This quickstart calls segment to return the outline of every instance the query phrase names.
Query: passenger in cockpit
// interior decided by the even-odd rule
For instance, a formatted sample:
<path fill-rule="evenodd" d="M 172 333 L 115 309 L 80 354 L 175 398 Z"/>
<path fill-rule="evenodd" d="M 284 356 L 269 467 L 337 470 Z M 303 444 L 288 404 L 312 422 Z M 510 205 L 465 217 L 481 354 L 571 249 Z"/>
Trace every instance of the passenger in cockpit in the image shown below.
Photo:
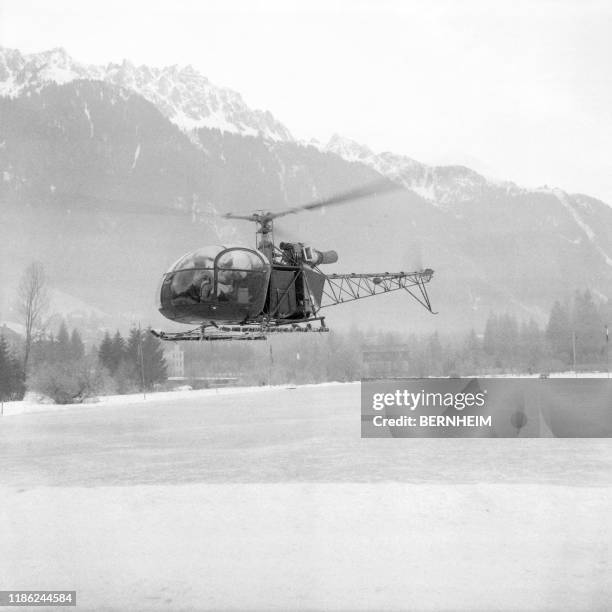
<path fill-rule="evenodd" d="M 229 269 L 227 270 L 219 270 L 217 278 L 217 292 L 219 299 L 223 301 L 236 300 L 238 291 L 239 284 L 247 275 L 246 271 L 234 270 Z"/>
<path fill-rule="evenodd" d="M 244 291 L 240 291 L 244 281 L 247 277 L 247 271 L 252 269 L 252 263 L 250 257 L 245 253 L 238 251 L 233 251 L 227 256 L 223 257 L 218 265 L 217 282 L 217 293 L 219 301 L 234 301 L 245 302 Z"/>

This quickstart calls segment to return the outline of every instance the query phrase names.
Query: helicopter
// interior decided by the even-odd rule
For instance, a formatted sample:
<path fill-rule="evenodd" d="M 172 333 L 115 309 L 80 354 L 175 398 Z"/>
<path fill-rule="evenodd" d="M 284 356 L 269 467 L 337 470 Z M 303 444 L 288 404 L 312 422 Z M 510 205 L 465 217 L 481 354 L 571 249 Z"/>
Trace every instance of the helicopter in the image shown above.
<path fill-rule="evenodd" d="M 301 242 L 281 242 L 277 245 L 274 240 L 274 221 L 279 217 L 346 203 L 400 188 L 396 183 L 378 182 L 309 203 L 275 212 L 261 210 L 248 214 L 227 213 L 218 215 L 225 219 L 250 221 L 256 225 L 256 247 L 217 245 L 205 246 L 180 257 L 163 276 L 159 290 L 158 310 L 163 316 L 172 321 L 196 326 L 188 331 L 170 332 L 151 330 L 157 338 L 167 341 L 264 340 L 269 333 L 329 332 L 321 311 L 329 307 L 393 291 L 404 290 L 430 313 L 434 314 L 426 287 L 435 272 L 429 268 L 411 272 L 325 273 L 319 267 L 338 262 L 337 251 L 322 251 Z"/>

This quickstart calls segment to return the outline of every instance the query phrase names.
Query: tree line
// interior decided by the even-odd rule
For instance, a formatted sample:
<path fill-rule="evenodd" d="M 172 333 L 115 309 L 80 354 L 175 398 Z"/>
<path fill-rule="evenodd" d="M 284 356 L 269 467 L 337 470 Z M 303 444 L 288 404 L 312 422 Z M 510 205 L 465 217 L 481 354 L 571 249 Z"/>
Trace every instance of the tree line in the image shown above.
<path fill-rule="evenodd" d="M 572 300 L 555 302 L 548 314 L 546 324 L 540 324 L 533 319 L 520 320 L 513 314 L 490 313 L 482 333 L 470 329 L 467 333 L 447 334 L 402 334 L 397 332 L 379 331 L 368 332 L 355 328 L 345 332 L 335 331 L 328 334 L 291 334 L 278 337 L 271 335 L 266 343 L 189 343 L 183 346 L 186 377 L 224 375 L 237 377 L 246 384 L 312 383 L 316 382 L 357 380 L 369 376 L 455 376 L 485 374 L 530 374 L 574 369 L 606 371 L 608 364 L 609 339 L 606 333 L 606 321 L 612 321 L 612 301 L 597 305 L 589 291 L 575 293 Z"/>
<path fill-rule="evenodd" d="M 27 390 L 44 395 L 58 403 L 79 402 L 99 394 L 124 393 L 153 389 L 155 385 L 167 379 L 161 343 L 148 330 L 132 329 L 125 340 L 117 330 L 113 337 L 106 333 L 99 347 L 91 346 L 87 350 L 78 329 L 69 330 L 63 319 L 55 335 L 47 329 L 49 325 L 46 316 L 49 305 L 49 297 L 44 267 L 35 261 L 25 270 L 17 292 L 15 308 L 20 317 L 24 332 L 21 338 L 10 343 L 0 335 L 0 401 L 22 399 Z"/>
<path fill-rule="evenodd" d="M 21 399 L 26 390 L 43 395 L 58 403 L 78 403 L 101 394 L 129 393 L 153 389 L 155 385 L 166 380 L 166 367 L 160 342 L 146 330 L 132 329 L 125 340 L 118 331 L 113 337 L 106 333 L 99 347 L 94 345 L 87 350 L 77 329 L 69 330 L 63 321 L 56 335 L 48 332 L 36 336 L 30 346 L 27 369 L 23 358 L 18 360 L 15 351 L 11 350 L 7 341 L 0 337 L 0 375 L 2 399 Z"/>
<path fill-rule="evenodd" d="M 167 379 L 167 369 L 161 342 L 150 333 L 150 329 L 144 330 L 132 328 L 125 340 L 118 330 L 112 337 L 107 331 L 100 344 L 97 354 L 99 362 L 107 371 L 113 381 L 116 393 L 128 393 L 140 390 L 150 390 L 154 388 L 155 384 L 162 383 Z"/>

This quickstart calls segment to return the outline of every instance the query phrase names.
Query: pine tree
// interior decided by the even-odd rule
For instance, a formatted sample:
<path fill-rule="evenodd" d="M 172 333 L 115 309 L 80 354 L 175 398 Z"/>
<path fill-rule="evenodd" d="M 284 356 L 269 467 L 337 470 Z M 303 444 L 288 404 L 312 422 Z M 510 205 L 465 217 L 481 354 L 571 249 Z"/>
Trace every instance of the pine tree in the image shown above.
<path fill-rule="evenodd" d="M 143 348 L 143 332 L 137 328 L 132 328 L 128 336 L 125 352 L 126 370 L 132 378 L 132 383 L 142 390 L 148 388 L 147 381 Z"/>
<path fill-rule="evenodd" d="M 113 373 L 117 369 L 126 356 L 126 343 L 124 339 L 121 335 L 118 329 L 112 339 L 110 352 L 111 352 L 113 361 L 115 365 L 112 371 Z"/>
<path fill-rule="evenodd" d="M 167 380 L 167 370 L 161 342 L 158 338 L 154 337 L 149 328 L 143 335 L 142 348 L 142 356 L 144 368 L 145 385 L 148 389 L 152 388 L 155 383 L 160 383 Z"/>
<path fill-rule="evenodd" d="M 545 336 L 553 359 L 559 360 L 567 366 L 571 361 L 572 337 L 571 325 L 568 310 L 558 301 L 556 301 L 551 311 L 545 332 Z"/>
<path fill-rule="evenodd" d="M 8 344 L 3 336 L 0 336 L 0 401 L 8 400 L 10 396 L 12 385 L 12 377 L 13 375 Z"/>
<path fill-rule="evenodd" d="M 85 349 L 84 344 L 79 333 L 75 327 L 72 332 L 70 338 L 70 354 L 72 359 L 77 360 L 82 360 L 85 355 Z"/>
<path fill-rule="evenodd" d="M 140 353 L 143 337 L 141 330 L 136 328 L 132 328 L 129 333 L 127 341 L 125 351 L 126 360 L 131 364 L 136 364 L 140 369 Z"/>
<path fill-rule="evenodd" d="M 576 292 L 572 320 L 575 335 L 576 351 L 576 357 L 577 363 L 587 367 L 600 367 L 605 346 L 604 325 L 597 307 L 590 292 L 588 290 L 583 293 Z"/>
<path fill-rule="evenodd" d="M 71 356 L 71 350 L 70 337 L 65 321 L 62 321 L 58 332 L 57 339 L 57 358 L 61 361 L 68 361 Z"/>
<path fill-rule="evenodd" d="M 522 323 L 519 335 L 519 358 L 522 368 L 531 373 L 537 370 L 544 356 L 544 345 L 542 333 L 535 320 L 531 319 L 528 323 Z"/>
<path fill-rule="evenodd" d="M 20 400 L 24 397 L 26 389 L 25 381 L 26 377 L 23 362 L 15 354 L 11 354 L 10 358 L 11 364 L 11 397 L 15 400 Z"/>
<path fill-rule="evenodd" d="M 23 365 L 11 352 L 8 343 L 4 337 L 0 335 L 0 401 L 4 401 L 22 398 L 25 390 Z"/>
<path fill-rule="evenodd" d="M 98 350 L 98 358 L 102 366 L 106 368 L 110 372 L 112 372 L 114 367 L 116 367 L 113 361 L 112 348 L 112 340 L 107 330 Z"/>
<path fill-rule="evenodd" d="M 510 314 L 505 314 L 499 318 L 499 339 L 498 356 L 502 364 L 507 367 L 514 368 L 518 365 L 518 355 L 519 337 L 518 324 L 516 318 Z"/>

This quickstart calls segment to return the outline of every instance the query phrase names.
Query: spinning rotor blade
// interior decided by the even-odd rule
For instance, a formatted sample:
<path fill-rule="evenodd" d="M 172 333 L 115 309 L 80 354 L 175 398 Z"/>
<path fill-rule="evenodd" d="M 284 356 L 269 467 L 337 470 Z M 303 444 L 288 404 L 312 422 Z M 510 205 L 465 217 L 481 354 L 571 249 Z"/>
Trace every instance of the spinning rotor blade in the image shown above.
<path fill-rule="evenodd" d="M 266 223 L 280 217 L 301 212 L 339 204 L 347 203 L 370 196 L 378 195 L 397 190 L 404 189 L 404 187 L 387 179 L 382 179 L 364 186 L 334 195 L 328 198 L 320 199 L 304 205 L 298 206 L 275 212 L 256 212 L 248 215 L 244 215 L 229 213 L 221 214 L 221 218 L 247 220 L 262 223 Z"/>
<path fill-rule="evenodd" d="M 253 221 L 264 225 L 277 218 L 305 211 L 346 203 L 370 196 L 379 195 L 404 188 L 400 185 L 387 179 L 382 179 L 370 184 L 306 204 L 275 212 L 266 212 L 260 211 L 249 214 L 218 213 L 200 210 L 196 204 L 186 204 L 182 207 L 148 205 L 141 201 L 136 201 L 118 198 L 105 198 L 79 193 L 54 193 L 54 200 L 70 211 L 97 212 L 114 212 L 126 214 L 138 214 L 172 216 L 191 216 L 194 220 L 206 217 L 220 217 L 226 219 L 235 219 Z"/>
<path fill-rule="evenodd" d="M 323 207 L 346 203 L 370 196 L 377 195 L 398 190 L 404 187 L 387 179 L 384 179 L 367 185 L 351 190 L 337 194 L 328 198 L 317 200 L 307 204 L 291 208 L 277 212 L 267 213 L 265 218 L 273 219 L 291 214 L 296 214 L 304 210 L 312 210 Z"/>
<path fill-rule="evenodd" d="M 213 216 L 212 213 L 200 210 L 195 206 L 180 208 L 170 206 L 148 205 L 143 202 L 116 198 L 105 198 L 79 193 L 55 193 L 54 197 L 55 201 L 61 204 L 70 211 L 79 212 L 96 212 L 100 213 L 109 212 L 124 214 L 175 216 L 183 217 L 191 215 L 196 217 Z"/>

